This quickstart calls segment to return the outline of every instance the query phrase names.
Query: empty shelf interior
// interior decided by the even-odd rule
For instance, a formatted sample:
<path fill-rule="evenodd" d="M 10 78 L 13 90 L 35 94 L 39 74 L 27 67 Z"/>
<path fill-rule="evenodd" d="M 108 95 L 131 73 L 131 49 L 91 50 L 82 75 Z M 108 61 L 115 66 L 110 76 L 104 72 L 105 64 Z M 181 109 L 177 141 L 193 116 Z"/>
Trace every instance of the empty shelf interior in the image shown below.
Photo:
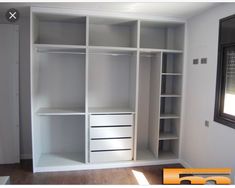
<path fill-rule="evenodd" d="M 86 19 L 85 17 L 60 15 L 52 14 L 54 15 L 42 14 L 38 14 L 33 16 L 33 20 L 34 20 L 33 24 L 34 36 L 34 43 L 43 44 L 55 44 L 76 45 L 85 45 L 86 43 Z"/>
<path fill-rule="evenodd" d="M 43 154 L 41 155 L 37 164 L 37 167 L 52 167 L 69 166 L 80 165 L 85 164 L 85 154 L 81 152 L 82 153 L 51 153 Z"/>
<path fill-rule="evenodd" d="M 94 46 L 101 46 L 120 47 L 137 47 L 137 21 L 135 21 L 123 19 L 103 18 L 92 17 L 88 20 L 90 21 L 89 30 L 89 45 Z"/>
<path fill-rule="evenodd" d="M 140 47 L 143 48 L 148 48 L 167 49 L 178 50 L 182 50 L 184 45 L 184 25 L 182 24 L 170 24 L 165 23 L 165 24 L 161 22 L 159 23 L 148 21 L 141 21 L 140 28 Z"/>
<path fill-rule="evenodd" d="M 161 140 L 159 141 L 159 145 L 158 158 L 161 159 L 174 159 L 178 158 L 178 140 Z"/>

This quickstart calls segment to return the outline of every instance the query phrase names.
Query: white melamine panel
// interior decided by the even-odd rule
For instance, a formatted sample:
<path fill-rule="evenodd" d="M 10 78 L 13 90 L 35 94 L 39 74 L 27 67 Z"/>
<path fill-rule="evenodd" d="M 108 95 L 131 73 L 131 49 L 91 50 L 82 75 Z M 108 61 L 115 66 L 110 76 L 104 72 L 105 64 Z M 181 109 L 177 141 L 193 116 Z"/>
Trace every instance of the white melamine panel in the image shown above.
<path fill-rule="evenodd" d="M 177 24 L 165 23 L 161 22 L 161 23 L 145 21 L 141 21 L 140 30 L 140 47 L 143 48 L 167 49 L 178 50 L 182 50 L 184 45 L 184 24 Z"/>
<path fill-rule="evenodd" d="M 89 45 L 94 46 L 101 46 L 132 47 L 137 47 L 137 21 L 123 20 L 118 19 L 102 18 L 90 18 L 89 33 Z"/>
<path fill-rule="evenodd" d="M 34 43 L 49 44 L 58 44 L 77 45 L 85 45 L 86 43 L 86 21 L 85 17 L 67 16 L 62 17 L 58 15 L 38 15 L 36 16 L 37 20 L 37 32 L 35 32 L 35 39 Z"/>
<path fill-rule="evenodd" d="M 131 65 L 133 62 L 135 65 L 136 53 L 125 53 L 116 51 L 114 56 L 112 53 L 106 53 L 93 51 L 89 56 L 89 83 L 88 88 L 89 108 L 107 108 L 116 109 L 114 108 L 121 109 L 131 109 L 131 107 L 135 105 L 131 105 L 131 99 L 133 92 L 129 90 L 136 88 L 130 85 L 135 84 L 132 80 L 131 76 L 135 76 L 134 74 L 130 74 L 132 66 Z"/>
<path fill-rule="evenodd" d="M 141 27 L 140 40 L 140 47 L 143 48 L 148 48 L 165 49 L 166 47 L 166 30 L 165 28 L 161 28 L 145 27 Z"/>
<path fill-rule="evenodd" d="M 90 118 L 90 126 L 112 126 L 129 125 L 133 125 L 133 115 L 91 115 Z"/>
<path fill-rule="evenodd" d="M 93 163 L 100 163 L 105 162 L 103 163 L 110 162 L 116 162 L 126 160 L 132 160 L 132 151 L 130 150 L 123 150 L 118 151 L 112 151 L 96 152 L 91 152 L 90 155 L 90 162 Z"/>
<path fill-rule="evenodd" d="M 107 127 L 103 128 L 100 127 L 96 128 L 90 128 L 90 137 L 91 139 L 100 138 L 117 138 L 128 137 L 132 137 L 133 135 L 133 127 Z"/>
<path fill-rule="evenodd" d="M 103 140 L 103 139 L 101 140 L 90 140 L 90 149 L 91 151 L 100 150 L 113 150 L 128 149 L 132 149 L 133 144 L 133 140 L 131 139 L 107 139 Z"/>
<path fill-rule="evenodd" d="M 90 114 L 123 114 L 121 113 L 128 114 L 133 114 L 135 113 L 133 109 L 129 108 L 110 108 L 106 107 L 102 108 L 98 107 L 99 108 L 89 108 L 88 111 Z"/>
<path fill-rule="evenodd" d="M 40 132 L 41 142 L 40 141 L 41 149 L 41 153 L 65 153 L 84 152 L 85 150 L 85 117 L 83 116 L 41 116 L 40 119 Z"/>
<path fill-rule="evenodd" d="M 155 156 L 157 156 L 157 150 L 158 128 L 159 105 L 160 93 L 160 81 L 161 77 L 160 73 L 161 69 L 161 53 L 141 53 L 140 56 L 139 79 L 139 92 L 138 124 L 137 147 L 138 147 L 137 154 L 138 157 L 138 151 L 149 150 L 154 153 Z"/>
<path fill-rule="evenodd" d="M 80 108 L 67 108 L 69 109 L 61 108 L 41 108 L 37 111 L 37 115 L 43 116 L 58 115 L 85 115 L 84 109 L 82 108 L 78 109 Z"/>
<path fill-rule="evenodd" d="M 85 55 L 68 54 L 60 53 L 35 52 L 35 60 L 33 65 L 34 69 L 34 78 L 36 83 L 34 84 L 35 90 L 34 99 L 37 103 L 39 108 L 83 108 L 83 112 L 85 112 Z"/>
<path fill-rule="evenodd" d="M 78 165 L 84 165 L 84 159 L 85 157 L 84 152 L 77 153 L 71 152 L 73 153 L 69 153 L 63 152 L 65 153 L 51 153 L 43 154 L 41 155 L 38 164 L 37 162 L 37 167 L 62 167 Z"/>

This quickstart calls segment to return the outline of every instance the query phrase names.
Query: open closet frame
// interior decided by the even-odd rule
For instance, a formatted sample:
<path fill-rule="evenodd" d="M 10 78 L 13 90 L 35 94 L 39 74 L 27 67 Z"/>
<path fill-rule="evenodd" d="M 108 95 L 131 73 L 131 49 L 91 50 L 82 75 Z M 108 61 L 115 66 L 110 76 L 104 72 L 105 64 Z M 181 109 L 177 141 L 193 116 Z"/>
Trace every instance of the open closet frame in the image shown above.
<path fill-rule="evenodd" d="M 180 151 L 182 106 L 183 98 L 183 78 L 185 34 L 185 22 L 177 20 L 162 20 L 150 18 L 135 18 L 94 15 L 89 12 L 49 8 L 31 7 L 31 19 L 30 23 L 31 31 L 31 115 L 33 162 L 33 172 L 61 171 L 110 168 L 137 166 L 167 164 L 180 162 L 179 157 Z M 120 146 L 114 145 L 110 146 L 110 141 L 99 137 L 100 132 L 103 128 L 109 131 L 116 128 L 120 135 L 110 138 L 106 135 L 106 139 L 112 139 Z M 106 150 L 99 149 L 100 145 L 104 145 L 109 148 L 107 156 Z M 104 117 L 106 122 L 101 122 Z M 109 160 L 113 157 L 116 161 Z"/>

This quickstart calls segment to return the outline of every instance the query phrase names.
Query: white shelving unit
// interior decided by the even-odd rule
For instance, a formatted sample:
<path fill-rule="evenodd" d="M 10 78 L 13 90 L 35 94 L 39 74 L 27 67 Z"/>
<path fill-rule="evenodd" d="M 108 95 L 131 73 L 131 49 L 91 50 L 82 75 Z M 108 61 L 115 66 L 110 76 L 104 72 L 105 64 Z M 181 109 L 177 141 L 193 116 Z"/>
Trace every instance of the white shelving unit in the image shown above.
<path fill-rule="evenodd" d="M 33 151 L 33 172 L 73 170 L 86 169 L 105 168 L 173 163 L 177 162 L 179 149 L 182 93 L 184 41 L 184 23 L 161 21 L 148 21 L 136 19 L 81 15 L 64 10 L 32 7 L 31 13 L 31 81 L 32 129 Z"/>
<path fill-rule="evenodd" d="M 180 127 L 182 95 L 182 82 L 183 58 L 182 54 L 178 53 L 174 53 L 164 52 L 163 54 L 161 74 L 161 81 L 160 116 L 159 124 L 158 153 L 158 159 L 171 159 L 178 158 L 179 148 L 180 131 Z"/>

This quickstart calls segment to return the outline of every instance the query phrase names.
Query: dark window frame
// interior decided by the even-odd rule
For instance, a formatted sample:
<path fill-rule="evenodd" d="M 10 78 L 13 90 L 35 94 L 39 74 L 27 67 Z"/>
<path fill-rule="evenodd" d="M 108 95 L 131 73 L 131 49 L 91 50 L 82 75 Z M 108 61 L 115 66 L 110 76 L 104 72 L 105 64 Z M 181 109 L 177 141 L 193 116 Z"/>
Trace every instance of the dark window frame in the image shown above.
<path fill-rule="evenodd" d="M 222 124 L 232 128 L 235 129 L 235 116 L 223 113 L 224 104 L 225 90 L 225 86 L 226 82 L 225 78 L 226 70 L 226 62 L 222 60 L 224 60 L 224 53 L 226 48 L 231 47 L 235 47 L 235 43 L 223 44 L 221 42 L 221 34 L 222 26 L 221 26 L 224 21 L 232 19 L 235 19 L 235 14 L 233 15 L 219 20 L 219 31 L 218 50 L 218 56 L 217 69 L 216 88 L 215 104 L 214 115 L 214 121 L 215 121 Z"/>

